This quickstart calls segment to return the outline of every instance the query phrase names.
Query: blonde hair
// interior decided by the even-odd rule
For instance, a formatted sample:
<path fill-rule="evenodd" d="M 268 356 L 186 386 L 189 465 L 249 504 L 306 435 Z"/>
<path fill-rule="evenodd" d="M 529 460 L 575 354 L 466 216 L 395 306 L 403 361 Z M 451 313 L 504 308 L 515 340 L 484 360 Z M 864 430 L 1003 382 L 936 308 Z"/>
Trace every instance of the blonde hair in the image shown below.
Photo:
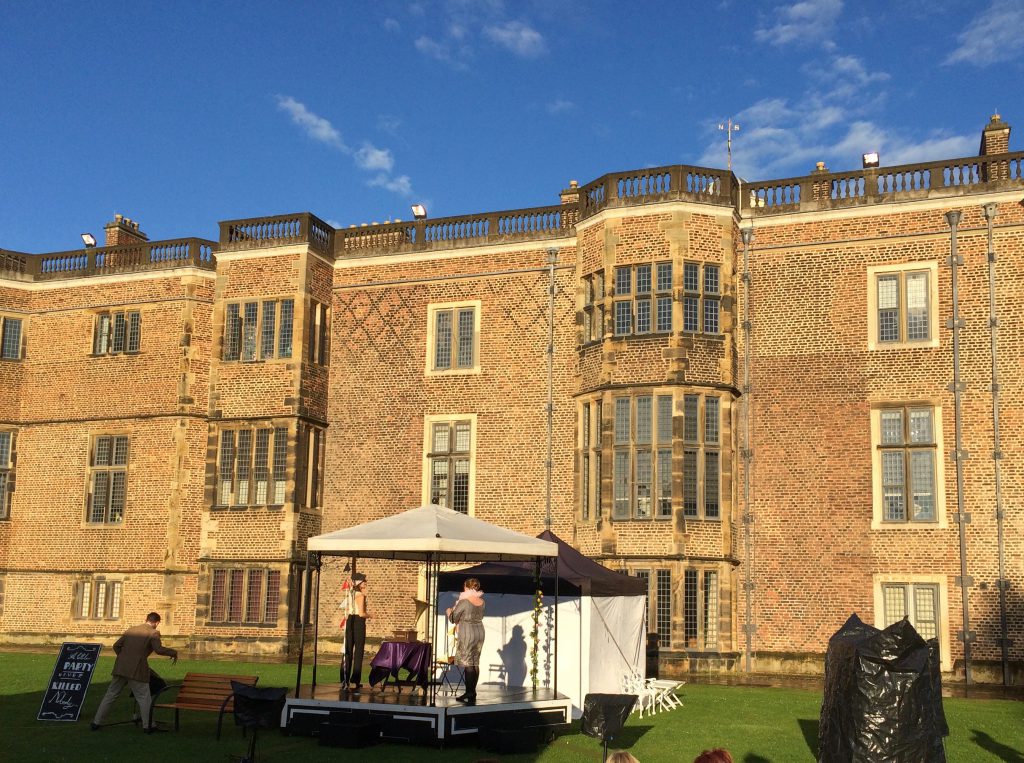
<path fill-rule="evenodd" d="M 619 750 L 612 753 L 607 759 L 608 763 L 639 763 L 637 758 L 627 751 L 623 750 Z"/>
<path fill-rule="evenodd" d="M 464 588 L 479 591 L 481 590 L 481 585 L 479 580 L 475 578 L 469 578 L 464 581 Z"/>

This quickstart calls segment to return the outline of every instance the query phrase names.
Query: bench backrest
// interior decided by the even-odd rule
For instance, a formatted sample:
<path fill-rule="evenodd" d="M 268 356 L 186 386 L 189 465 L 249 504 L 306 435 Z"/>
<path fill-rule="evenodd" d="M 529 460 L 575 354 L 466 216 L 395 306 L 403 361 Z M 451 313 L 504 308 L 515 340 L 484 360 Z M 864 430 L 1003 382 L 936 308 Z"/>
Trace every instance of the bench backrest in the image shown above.
<path fill-rule="evenodd" d="M 182 685 L 175 699 L 175 704 L 208 707 L 213 710 L 220 710 L 222 703 L 232 692 L 231 680 L 251 686 L 255 686 L 258 680 L 258 676 L 191 673 L 186 674 Z M 232 710 L 233 700 L 226 705 L 226 710 Z"/>

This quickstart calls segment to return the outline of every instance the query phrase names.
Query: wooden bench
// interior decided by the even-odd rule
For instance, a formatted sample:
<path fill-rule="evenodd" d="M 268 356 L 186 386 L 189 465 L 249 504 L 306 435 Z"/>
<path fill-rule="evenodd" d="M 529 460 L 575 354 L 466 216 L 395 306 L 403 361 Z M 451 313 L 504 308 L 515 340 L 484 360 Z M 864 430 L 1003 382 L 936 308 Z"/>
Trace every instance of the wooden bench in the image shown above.
<path fill-rule="evenodd" d="M 255 687 L 258 680 L 258 676 L 194 673 L 189 671 L 181 684 L 168 685 L 154 697 L 151 712 L 150 725 L 152 725 L 152 715 L 156 708 L 173 708 L 175 712 L 174 723 L 175 730 L 179 730 L 179 714 L 181 709 L 214 712 L 233 711 L 232 681 Z M 172 702 L 160 701 L 160 697 L 166 692 L 174 691 L 178 690 Z"/>

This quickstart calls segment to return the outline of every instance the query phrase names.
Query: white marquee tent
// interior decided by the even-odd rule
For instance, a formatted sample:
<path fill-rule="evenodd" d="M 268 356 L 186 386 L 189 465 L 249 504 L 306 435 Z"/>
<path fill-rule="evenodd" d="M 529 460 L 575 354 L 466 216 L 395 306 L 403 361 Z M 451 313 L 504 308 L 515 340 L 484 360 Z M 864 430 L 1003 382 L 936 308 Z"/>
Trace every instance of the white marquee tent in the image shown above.
<path fill-rule="evenodd" d="M 435 587 L 441 564 L 487 561 L 504 562 L 558 558 L 557 543 L 512 531 L 437 505 L 427 505 L 360 525 L 309 538 L 308 544 L 304 624 L 307 620 L 313 598 L 319 599 L 319 569 L 322 556 L 346 556 L 356 558 L 389 559 L 421 562 L 425 564 L 428 589 L 427 601 L 436 601 Z M 314 609 L 313 685 L 316 685 L 318 610 Z M 436 655 L 438 649 L 437 634 L 444 631 L 434 631 L 435 617 L 428 615 L 428 640 L 433 642 Z M 296 694 L 301 680 L 305 636 L 304 627 L 301 634 Z"/>
<path fill-rule="evenodd" d="M 554 671 L 558 671 L 557 690 L 572 699 L 576 718 L 580 715 L 586 693 L 621 693 L 623 678 L 631 672 L 646 672 L 646 584 L 641 580 L 613 571 L 587 558 L 547 530 L 538 539 L 558 544 L 558 579 L 557 614 L 554 605 L 555 572 L 550 560 L 543 563 L 541 579 L 545 597 L 539 622 L 537 686 L 552 688 Z M 531 563 L 488 563 L 441 575 L 437 603 L 438 621 L 435 632 L 446 634 L 443 611 L 453 603 L 466 577 L 480 578 L 485 594 L 485 638 L 481 662 L 481 682 L 499 683 L 508 688 L 531 685 L 531 653 L 535 581 L 535 567 Z M 450 632 L 447 641 L 442 639 L 437 651 L 453 651 Z M 555 649 L 555 618 L 559 640 Z"/>

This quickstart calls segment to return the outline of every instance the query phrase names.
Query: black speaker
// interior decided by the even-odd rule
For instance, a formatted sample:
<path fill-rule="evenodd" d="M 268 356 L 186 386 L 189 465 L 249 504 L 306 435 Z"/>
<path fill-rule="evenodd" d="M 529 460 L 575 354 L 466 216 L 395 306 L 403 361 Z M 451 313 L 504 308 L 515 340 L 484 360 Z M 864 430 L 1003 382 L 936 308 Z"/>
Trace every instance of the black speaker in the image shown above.
<path fill-rule="evenodd" d="M 362 748 L 379 741 L 379 733 L 369 721 L 354 721 L 336 722 L 327 721 L 320 723 L 319 737 L 319 746 L 347 748 Z"/>
<path fill-rule="evenodd" d="M 541 730 L 534 727 L 516 728 L 502 728 L 481 729 L 479 733 L 479 743 L 482 748 L 490 752 L 501 754 L 512 754 L 535 753 L 541 737 Z"/>

